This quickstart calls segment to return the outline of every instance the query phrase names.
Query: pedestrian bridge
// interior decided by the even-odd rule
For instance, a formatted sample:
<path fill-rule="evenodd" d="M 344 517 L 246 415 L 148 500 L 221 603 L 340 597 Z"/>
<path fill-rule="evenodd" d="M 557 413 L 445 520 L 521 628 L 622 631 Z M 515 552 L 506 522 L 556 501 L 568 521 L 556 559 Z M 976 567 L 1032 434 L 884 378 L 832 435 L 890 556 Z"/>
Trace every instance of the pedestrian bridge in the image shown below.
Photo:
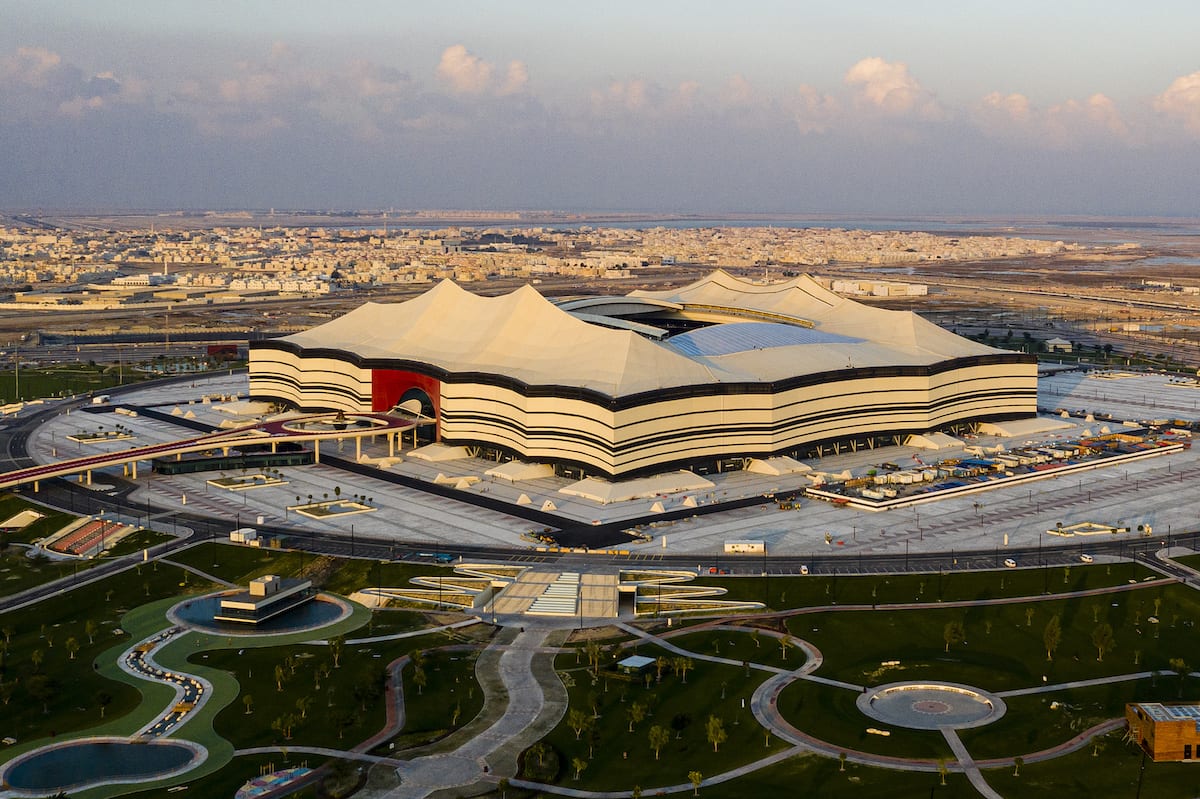
<path fill-rule="evenodd" d="M 320 441 L 354 439 L 356 448 L 356 459 L 361 455 L 361 439 L 383 436 L 388 440 L 389 456 L 393 456 L 403 433 L 416 428 L 423 420 L 380 413 L 322 413 L 269 420 L 174 441 L 79 457 L 20 469 L 0 474 L 0 490 L 33 483 L 35 492 L 41 480 L 80 474 L 90 486 L 93 470 L 130 465 L 132 477 L 136 479 L 138 462 L 173 456 L 179 458 L 188 453 L 218 450 L 227 455 L 230 450 L 252 445 L 270 445 L 272 453 L 280 443 L 313 442 L 316 463 L 320 461 Z"/>

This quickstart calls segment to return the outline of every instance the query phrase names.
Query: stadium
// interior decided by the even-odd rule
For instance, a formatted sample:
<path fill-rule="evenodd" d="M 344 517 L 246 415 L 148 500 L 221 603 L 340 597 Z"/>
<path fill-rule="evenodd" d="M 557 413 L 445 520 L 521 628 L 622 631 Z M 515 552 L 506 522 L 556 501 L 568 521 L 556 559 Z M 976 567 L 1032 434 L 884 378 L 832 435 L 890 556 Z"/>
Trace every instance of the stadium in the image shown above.
<path fill-rule="evenodd" d="M 834 294 L 806 275 L 775 284 L 750 283 L 719 271 L 682 288 L 552 302 L 528 285 L 500 297 L 482 297 L 446 280 L 412 300 L 393 304 L 367 303 L 335 320 L 294 335 L 252 343 L 250 354 L 250 396 L 303 410 L 396 411 L 424 417 L 424 438 L 462 447 L 479 457 L 551 464 L 561 476 L 623 478 L 685 468 L 701 473 L 742 468 L 752 459 L 786 455 L 795 458 L 902 442 L 907 435 L 940 430 L 967 431 L 974 423 L 1025 418 L 1036 415 L 1036 361 L 1033 356 L 982 346 L 929 323 L 914 313 L 871 307 Z"/>

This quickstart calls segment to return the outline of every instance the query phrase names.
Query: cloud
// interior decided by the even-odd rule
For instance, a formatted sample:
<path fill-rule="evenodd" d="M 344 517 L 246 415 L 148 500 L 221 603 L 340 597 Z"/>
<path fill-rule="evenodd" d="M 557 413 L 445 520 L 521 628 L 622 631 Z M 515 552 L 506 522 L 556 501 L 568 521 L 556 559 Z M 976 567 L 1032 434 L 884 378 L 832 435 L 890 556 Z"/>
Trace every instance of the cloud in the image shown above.
<path fill-rule="evenodd" d="M 443 52 L 436 69 L 436 76 L 455 93 L 469 95 L 494 94 L 502 96 L 518 93 L 525 90 L 529 79 L 527 66 L 523 62 L 515 60 L 509 63 L 502 79 L 494 77 L 498 71 L 492 64 L 469 52 L 465 46 L 457 44 L 446 48 Z"/>
<path fill-rule="evenodd" d="M 465 46 L 458 44 L 445 49 L 436 70 L 438 77 L 447 83 L 453 91 L 464 93 L 480 93 L 487 89 L 491 81 L 492 66 L 468 51 Z"/>
<path fill-rule="evenodd" d="M 505 80 L 498 89 L 498 93 L 502 95 L 507 95 L 519 93 L 525 89 L 529 79 L 527 66 L 522 62 L 513 60 L 509 65 L 507 71 Z"/>
<path fill-rule="evenodd" d="M 1034 106 L 1027 97 L 1018 93 L 1004 94 L 993 92 L 983 97 L 974 110 L 975 123 L 987 135 L 998 138 L 1012 138 L 1056 149 L 1064 149 L 1105 140 L 1114 140 L 1130 144 L 1135 143 L 1139 137 L 1125 120 L 1113 101 L 1104 94 L 1097 93 L 1083 101 L 1069 99 L 1044 109 Z"/>
<path fill-rule="evenodd" d="M 812 86 L 802 84 L 796 90 L 790 101 L 792 119 L 798 131 L 803 134 L 827 132 L 842 113 L 841 104 L 832 96 L 821 93 Z"/>
<path fill-rule="evenodd" d="M 136 80 L 122 80 L 110 71 L 87 76 L 79 67 L 64 61 L 59 53 L 37 47 L 22 47 L 0 61 L 0 102 L 11 113 L 27 116 L 48 113 L 77 118 L 91 111 L 98 111 L 116 104 L 127 104 L 144 100 L 147 92 L 145 84 Z"/>
<path fill-rule="evenodd" d="M 925 89 L 909 72 L 906 64 L 899 62 L 888 62 L 876 56 L 861 60 L 852 66 L 844 76 L 845 83 L 856 88 L 858 102 L 864 106 L 877 109 L 889 115 L 903 115 L 914 114 L 931 119 L 939 119 L 945 114 L 932 93 Z"/>
<path fill-rule="evenodd" d="M 1200 135 L 1200 70 L 1175 79 L 1166 90 L 1154 98 L 1153 104 L 1154 110 L 1167 117 L 1181 122 L 1192 133 Z"/>

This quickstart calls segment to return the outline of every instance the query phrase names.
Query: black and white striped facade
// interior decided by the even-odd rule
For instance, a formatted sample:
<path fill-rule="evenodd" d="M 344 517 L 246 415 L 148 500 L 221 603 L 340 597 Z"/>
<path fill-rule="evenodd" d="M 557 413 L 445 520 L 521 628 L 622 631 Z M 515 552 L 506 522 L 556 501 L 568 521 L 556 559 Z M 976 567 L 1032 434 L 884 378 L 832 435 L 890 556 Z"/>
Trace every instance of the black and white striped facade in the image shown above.
<path fill-rule="evenodd" d="M 446 444 L 477 446 L 525 460 L 571 467 L 583 473 L 614 478 L 779 454 L 806 455 L 825 443 L 866 441 L 972 423 L 1028 417 L 1036 413 L 1036 362 L 1031 356 L 985 347 L 933 326 L 913 314 L 872 308 L 830 294 L 808 277 L 766 287 L 742 282 L 720 272 L 678 291 L 621 298 L 592 298 L 556 306 L 528 287 L 498 298 L 479 298 L 448 282 L 409 302 L 392 305 L 370 304 L 304 333 L 251 344 L 250 394 L 307 410 L 381 411 L 417 396 L 437 420 L 437 437 Z M 671 325 L 689 332 L 669 335 Z"/>

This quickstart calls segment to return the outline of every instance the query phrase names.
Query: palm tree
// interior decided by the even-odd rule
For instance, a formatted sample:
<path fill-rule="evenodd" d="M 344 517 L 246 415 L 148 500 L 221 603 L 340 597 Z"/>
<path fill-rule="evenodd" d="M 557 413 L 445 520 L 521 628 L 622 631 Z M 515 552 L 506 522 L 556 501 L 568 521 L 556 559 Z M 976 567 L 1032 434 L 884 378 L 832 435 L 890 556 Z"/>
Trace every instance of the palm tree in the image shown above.
<path fill-rule="evenodd" d="M 1060 617 L 1056 614 L 1048 621 L 1043 633 L 1043 639 L 1048 661 L 1052 660 L 1052 656 L 1061 641 L 1062 633 Z"/>
<path fill-rule="evenodd" d="M 1115 644 L 1112 626 L 1106 623 L 1097 626 L 1092 632 L 1091 639 L 1098 652 L 1098 661 L 1102 662 L 1103 656 L 1107 651 L 1111 651 Z"/>
<path fill-rule="evenodd" d="M 703 780 L 701 772 L 694 770 L 689 772 L 688 777 L 693 787 L 693 796 L 698 796 L 698 790 Z"/>
<path fill-rule="evenodd" d="M 706 735 L 708 742 L 713 745 L 714 753 L 719 752 L 719 745 L 727 740 L 727 734 L 723 727 L 723 720 L 714 715 L 710 715 L 706 722 Z"/>
<path fill-rule="evenodd" d="M 1023 758 L 1019 756 L 1014 759 L 1014 769 L 1013 776 L 1015 777 L 1019 776 L 1020 769 L 1024 764 Z"/>
<path fill-rule="evenodd" d="M 627 716 L 629 720 L 629 725 L 628 732 L 632 734 L 634 726 L 642 721 L 646 715 L 646 707 L 639 702 L 634 702 L 627 710 Z"/>
<path fill-rule="evenodd" d="M 1184 688 L 1184 682 L 1189 670 L 1187 663 L 1181 658 L 1170 658 L 1169 663 L 1170 667 L 1177 673 L 1180 679 L 1178 696 L 1182 699 Z"/>
<path fill-rule="evenodd" d="M 955 620 L 947 623 L 944 627 L 943 633 L 945 644 L 945 651 L 948 652 L 951 645 L 961 643 L 965 638 L 965 632 L 962 622 Z"/>
<path fill-rule="evenodd" d="M 571 709 L 568 715 L 568 725 L 572 728 L 576 735 L 576 741 L 580 740 L 583 732 L 587 729 L 592 722 L 592 717 L 585 712 L 579 709 Z"/>
<path fill-rule="evenodd" d="M 80 645 L 76 638 L 72 636 L 73 637 L 68 637 L 64 643 L 64 647 L 69 651 L 69 659 L 74 660 L 76 653 L 80 650 Z"/>
<path fill-rule="evenodd" d="M 654 751 L 656 761 L 658 760 L 661 748 L 669 742 L 671 736 L 667 729 L 659 725 L 653 725 L 650 729 L 648 735 L 650 746 Z"/>

